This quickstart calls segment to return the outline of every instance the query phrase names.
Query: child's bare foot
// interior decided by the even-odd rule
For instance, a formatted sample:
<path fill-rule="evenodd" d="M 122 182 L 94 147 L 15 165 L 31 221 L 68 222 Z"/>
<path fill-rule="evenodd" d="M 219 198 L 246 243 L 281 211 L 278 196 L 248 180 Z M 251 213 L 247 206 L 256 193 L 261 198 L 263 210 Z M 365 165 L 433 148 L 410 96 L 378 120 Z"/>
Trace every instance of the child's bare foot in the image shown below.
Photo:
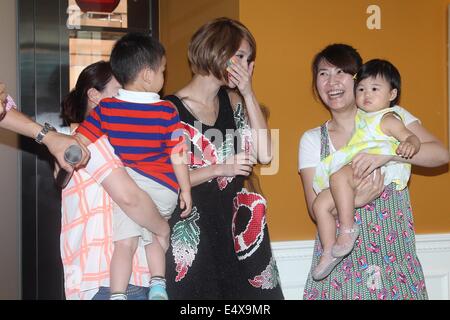
<path fill-rule="evenodd" d="M 359 235 L 359 226 L 354 223 L 351 229 L 346 229 L 340 228 L 338 236 L 336 242 L 333 247 L 331 252 L 333 257 L 344 257 L 351 253 L 353 249 L 355 242 Z"/>

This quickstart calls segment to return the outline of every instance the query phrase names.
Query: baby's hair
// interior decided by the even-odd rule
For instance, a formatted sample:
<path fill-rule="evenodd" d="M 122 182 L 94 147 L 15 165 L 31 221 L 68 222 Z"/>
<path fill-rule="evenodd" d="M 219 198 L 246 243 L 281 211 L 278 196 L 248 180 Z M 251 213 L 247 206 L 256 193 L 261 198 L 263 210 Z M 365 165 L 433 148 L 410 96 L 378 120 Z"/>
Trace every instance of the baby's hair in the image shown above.
<path fill-rule="evenodd" d="M 112 70 L 115 77 L 122 86 L 132 83 L 144 68 L 149 68 L 155 71 L 157 71 L 165 54 L 165 50 L 162 44 L 157 40 L 151 37 L 149 34 L 136 32 L 132 32 L 127 34 L 117 41 L 112 50 L 110 60 Z"/>
<path fill-rule="evenodd" d="M 363 64 L 362 66 L 356 75 L 355 80 L 354 87 L 355 93 L 358 85 L 361 81 L 367 78 L 374 77 L 374 78 L 378 76 L 383 78 L 390 84 L 391 90 L 397 89 L 397 96 L 390 103 L 390 107 L 394 107 L 398 103 L 400 99 L 401 89 L 401 78 L 400 74 L 398 70 L 393 64 L 386 60 L 378 59 L 373 59 Z"/>

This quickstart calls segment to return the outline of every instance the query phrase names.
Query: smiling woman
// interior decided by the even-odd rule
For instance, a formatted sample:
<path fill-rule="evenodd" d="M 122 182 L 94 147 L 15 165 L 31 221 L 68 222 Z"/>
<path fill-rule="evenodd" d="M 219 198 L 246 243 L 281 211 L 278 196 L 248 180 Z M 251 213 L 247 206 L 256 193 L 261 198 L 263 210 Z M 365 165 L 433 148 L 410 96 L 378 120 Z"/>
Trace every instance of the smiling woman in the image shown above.
<path fill-rule="evenodd" d="M 402 120 L 405 116 L 399 115 L 406 113 L 401 108 L 394 105 L 400 96 L 400 75 L 397 69 L 389 62 L 382 60 L 371 60 L 362 66 L 355 77 L 356 99 L 358 109 L 355 119 L 354 131 L 350 140 L 344 147 L 329 155 L 320 162 L 316 168 L 313 183 L 314 190 L 318 195 L 313 204 L 313 212 L 317 222 L 318 232 L 324 252 L 321 257 L 319 264 L 312 274 L 314 280 L 323 280 L 342 259 L 351 252 L 359 233 L 359 225 L 354 223 L 355 191 L 363 177 L 353 173 L 353 168 L 358 164 L 352 160 L 360 153 L 389 156 L 393 157 L 397 154 L 408 160 L 420 150 L 420 140 L 406 128 Z M 411 165 L 401 163 L 391 163 L 382 167 L 383 183 L 387 186 L 393 183 L 396 190 L 404 190 L 410 177 Z M 336 239 L 336 215 L 339 222 L 339 233 Z M 330 259 L 330 253 L 334 259 Z"/>
<path fill-rule="evenodd" d="M 420 139 L 420 150 L 412 159 L 359 153 L 352 160 L 352 173 L 363 178 L 355 188 L 354 208 L 351 221 L 347 221 L 346 230 L 340 230 L 344 234 L 352 234 L 356 243 L 353 251 L 340 254 L 331 248 L 335 240 L 335 233 L 324 234 L 319 230 L 330 226 L 336 228 L 337 221 L 330 215 L 326 220 L 317 216 L 315 211 L 316 201 L 326 191 L 316 194 L 313 187 L 314 176 L 317 168 L 330 154 L 334 154 L 347 144 L 354 131 L 357 109 L 353 92 L 355 74 L 361 66 L 361 58 L 356 50 L 350 46 L 342 44 L 334 44 L 328 46 L 316 55 L 313 65 L 313 84 L 318 95 L 331 114 L 331 119 L 320 126 L 305 132 L 300 140 L 299 161 L 299 169 L 309 213 L 314 221 L 318 224 L 319 234 L 314 247 L 313 261 L 304 292 L 304 299 L 331 299 L 335 300 L 352 299 L 427 299 L 427 295 L 422 268 L 416 254 L 414 226 L 408 187 L 397 190 L 395 182 L 384 187 L 382 176 L 379 168 L 390 160 L 424 166 L 438 166 L 448 161 L 448 152 L 436 138 L 426 131 L 415 117 L 398 105 L 392 109 L 401 116 L 406 127 Z M 391 97 L 386 96 L 386 105 Z M 350 230 L 347 226 L 353 222 Z"/>

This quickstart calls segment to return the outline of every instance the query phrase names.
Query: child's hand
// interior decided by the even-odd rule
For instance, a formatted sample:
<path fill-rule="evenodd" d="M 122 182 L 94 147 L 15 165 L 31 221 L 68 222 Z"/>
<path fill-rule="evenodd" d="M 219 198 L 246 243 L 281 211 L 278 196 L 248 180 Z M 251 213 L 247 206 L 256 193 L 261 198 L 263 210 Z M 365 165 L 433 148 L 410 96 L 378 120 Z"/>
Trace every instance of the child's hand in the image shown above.
<path fill-rule="evenodd" d="M 192 208 L 192 202 L 191 191 L 189 190 L 182 190 L 180 193 L 180 208 L 183 209 L 185 209 L 180 213 L 181 218 L 185 218 L 189 216 L 191 212 Z"/>
<path fill-rule="evenodd" d="M 397 155 L 398 155 L 406 159 L 408 159 L 415 155 L 419 150 L 416 145 L 412 143 L 407 141 L 403 141 L 402 143 L 401 141 L 396 150 Z"/>

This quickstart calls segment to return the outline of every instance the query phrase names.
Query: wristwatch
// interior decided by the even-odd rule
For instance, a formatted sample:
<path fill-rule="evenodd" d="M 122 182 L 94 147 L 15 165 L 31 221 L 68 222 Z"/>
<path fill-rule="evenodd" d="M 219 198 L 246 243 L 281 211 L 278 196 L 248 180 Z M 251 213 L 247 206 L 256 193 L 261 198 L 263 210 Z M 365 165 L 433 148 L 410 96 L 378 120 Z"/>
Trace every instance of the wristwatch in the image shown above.
<path fill-rule="evenodd" d="M 50 131 L 56 131 L 56 130 L 53 126 L 48 123 L 45 123 L 43 128 L 42 129 L 37 135 L 35 138 L 35 141 L 40 144 L 44 143 L 42 141 L 46 134 Z"/>

